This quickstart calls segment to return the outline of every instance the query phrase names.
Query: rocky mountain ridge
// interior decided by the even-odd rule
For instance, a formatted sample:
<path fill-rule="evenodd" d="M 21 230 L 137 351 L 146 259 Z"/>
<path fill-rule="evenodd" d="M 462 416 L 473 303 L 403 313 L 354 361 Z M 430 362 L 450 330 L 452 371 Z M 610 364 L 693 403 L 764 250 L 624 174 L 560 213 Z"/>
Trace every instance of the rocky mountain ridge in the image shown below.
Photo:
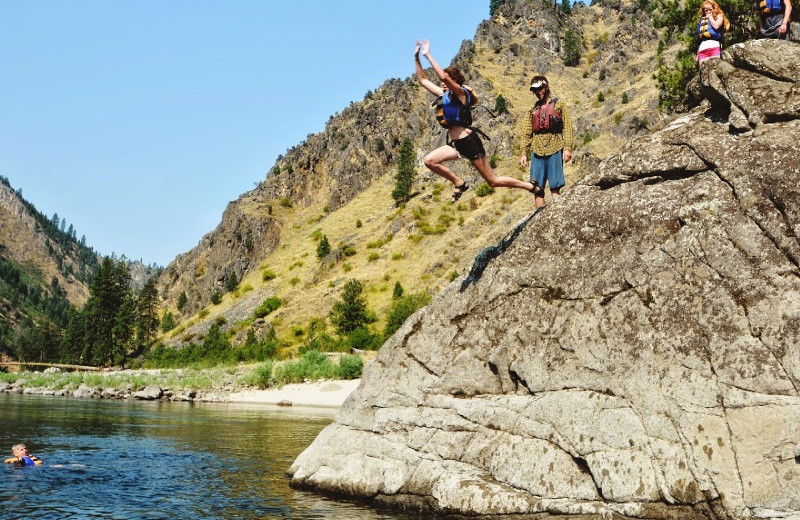
<path fill-rule="evenodd" d="M 734 46 L 704 66 L 695 87 L 704 104 L 652 133 L 635 139 L 578 182 L 570 192 L 523 222 L 503 240 L 476 257 L 468 274 L 446 287 L 429 306 L 415 313 L 385 345 L 335 419 L 289 469 L 293 485 L 386 504 L 441 512 L 457 518 L 539 518 L 544 513 L 592 518 L 800 519 L 800 174 L 795 147 L 800 135 L 800 45 L 761 39 Z"/>

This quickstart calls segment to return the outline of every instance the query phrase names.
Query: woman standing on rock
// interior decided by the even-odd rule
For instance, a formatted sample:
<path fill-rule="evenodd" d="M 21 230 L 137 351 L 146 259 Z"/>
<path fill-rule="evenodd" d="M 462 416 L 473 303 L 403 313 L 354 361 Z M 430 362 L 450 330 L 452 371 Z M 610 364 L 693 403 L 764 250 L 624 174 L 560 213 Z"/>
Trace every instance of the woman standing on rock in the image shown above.
<path fill-rule="evenodd" d="M 415 53 L 416 76 L 420 84 L 437 97 L 433 105 L 437 110 L 437 120 L 448 132 L 447 144 L 436 149 L 424 157 L 424 165 L 435 173 L 452 182 L 455 187 L 451 202 L 456 202 L 468 188 L 468 184 L 443 164 L 463 157 L 468 159 L 488 184 L 493 187 L 507 187 L 523 189 L 538 194 L 540 189 L 532 183 L 505 176 L 496 176 L 488 162 L 482 142 L 475 129 L 470 127 L 472 121 L 470 107 L 477 102 L 477 97 L 472 90 L 464 85 L 465 79 L 458 69 L 452 66 L 442 70 L 430 54 L 430 43 L 426 40 L 417 42 Z M 424 55 L 443 84 L 441 88 L 428 79 L 420 63 L 420 52 Z"/>
<path fill-rule="evenodd" d="M 706 0 L 700 5 L 699 19 L 697 29 L 697 35 L 700 42 L 697 55 L 698 63 L 701 63 L 707 59 L 720 56 L 722 43 L 725 31 L 729 29 L 730 25 L 729 21 L 725 18 L 724 14 L 714 0 Z"/>

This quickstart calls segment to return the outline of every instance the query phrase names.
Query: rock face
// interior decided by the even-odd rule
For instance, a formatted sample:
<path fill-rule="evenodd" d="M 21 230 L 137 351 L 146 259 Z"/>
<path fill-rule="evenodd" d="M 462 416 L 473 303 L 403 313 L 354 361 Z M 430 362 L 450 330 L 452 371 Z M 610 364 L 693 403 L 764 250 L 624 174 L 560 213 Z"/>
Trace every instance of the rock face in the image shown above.
<path fill-rule="evenodd" d="M 459 515 L 614 514 L 639 518 L 800 518 L 800 466 L 794 450 L 800 440 L 800 165 L 797 154 L 800 133 L 799 46 L 788 42 L 758 41 L 736 46 L 704 68 L 698 90 L 708 94 L 704 105 L 645 138 L 636 139 L 565 195 L 521 224 L 504 242 L 479 254 L 468 277 L 451 284 L 425 309 L 414 315 L 385 345 L 335 419 L 288 470 L 293 485 L 408 507 L 417 507 Z"/>

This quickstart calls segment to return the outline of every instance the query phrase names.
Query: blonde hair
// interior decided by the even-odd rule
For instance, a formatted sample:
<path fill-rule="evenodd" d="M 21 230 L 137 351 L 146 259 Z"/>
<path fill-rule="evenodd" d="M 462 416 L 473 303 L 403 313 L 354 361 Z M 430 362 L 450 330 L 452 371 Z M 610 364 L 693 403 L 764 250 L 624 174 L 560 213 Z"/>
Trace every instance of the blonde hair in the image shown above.
<path fill-rule="evenodd" d="M 706 5 L 710 6 L 712 10 L 712 15 L 715 19 L 719 15 L 723 15 L 723 27 L 726 32 L 730 29 L 730 22 L 725 15 L 715 0 L 704 0 L 701 4 L 699 8 L 699 16 L 701 17 L 705 16 L 703 10 Z"/>

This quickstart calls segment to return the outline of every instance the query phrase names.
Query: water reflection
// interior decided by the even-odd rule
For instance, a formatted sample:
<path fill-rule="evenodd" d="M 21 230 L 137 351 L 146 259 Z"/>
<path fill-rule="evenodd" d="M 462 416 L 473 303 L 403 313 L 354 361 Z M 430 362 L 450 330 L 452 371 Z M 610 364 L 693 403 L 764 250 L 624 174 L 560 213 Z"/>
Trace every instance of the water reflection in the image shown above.
<path fill-rule="evenodd" d="M 4 519 L 221 519 L 255 520 L 268 518 L 305 519 L 342 518 L 357 520 L 407 519 L 413 516 L 377 511 L 361 505 L 330 500 L 316 494 L 290 489 L 284 473 L 296 457 L 333 418 L 333 410 L 287 410 L 243 405 L 106 401 L 0 394 L 0 450 L 8 451 L 14 442 L 25 442 L 34 454 L 46 461 L 44 466 L 22 469 L 3 464 L 0 491 Z"/>

